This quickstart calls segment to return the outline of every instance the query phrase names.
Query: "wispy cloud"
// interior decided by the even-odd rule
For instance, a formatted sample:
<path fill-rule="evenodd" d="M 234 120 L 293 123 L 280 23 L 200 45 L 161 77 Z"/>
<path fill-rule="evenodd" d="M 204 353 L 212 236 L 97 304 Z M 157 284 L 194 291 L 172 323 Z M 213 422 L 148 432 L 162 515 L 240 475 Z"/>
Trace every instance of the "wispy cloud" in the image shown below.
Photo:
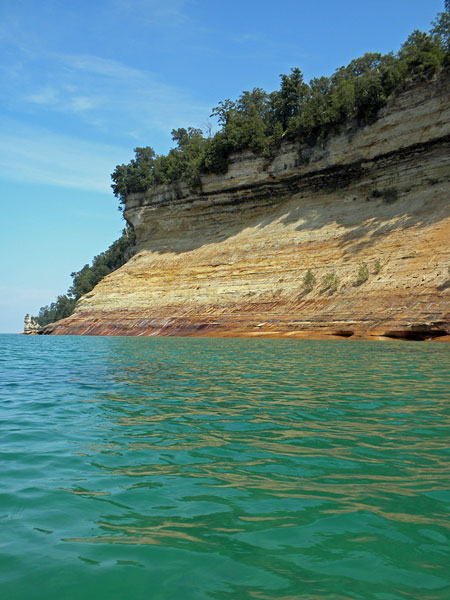
<path fill-rule="evenodd" d="M 163 24 L 166 26 L 178 26 L 181 24 L 185 25 L 190 19 L 186 10 L 189 6 L 193 4 L 193 0 L 166 0 L 162 3 L 161 0 L 114 0 L 113 4 L 115 8 L 124 11 L 130 12 L 134 14 L 139 14 L 147 23 L 158 24 Z"/>
<path fill-rule="evenodd" d="M 97 98 L 85 96 L 73 96 L 69 105 L 68 106 L 69 109 L 75 112 L 87 111 L 92 110 L 98 107 L 100 103 Z"/>
<path fill-rule="evenodd" d="M 261 43 L 265 44 L 274 45 L 271 41 L 266 35 L 259 32 L 249 32 L 245 33 L 242 33 L 238 35 L 233 35 L 232 40 L 236 43 L 240 44 L 245 43 Z"/>
<path fill-rule="evenodd" d="M 100 106 L 100 100 L 94 96 L 78 95 L 76 86 L 64 86 L 59 89 L 47 86 L 43 88 L 39 88 L 33 93 L 24 96 L 24 101 L 32 104 L 39 105 L 44 108 L 53 109 L 69 112 L 79 112 L 92 110 Z"/>
<path fill-rule="evenodd" d="M 26 97 L 25 95 L 25 100 L 35 104 L 55 106 L 59 103 L 59 95 L 56 89 L 50 87 L 42 88 Z"/>
<path fill-rule="evenodd" d="M 24 125 L 18 121 L 2 119 L 0 123 L 0 176 L 6 179 L 56 185 L 65 187 L 111 194 L 109 175 L 117 164 L 122 162 L 128 150 L 118 147 L 91 142 L 66 135 L 60 135 L 39 127 Z"/>
<path fill-rule="evenodd" d="M 145 72 L 135 68 L 125 65 L 118 61 L 91 55 L 72 55 L 57 54 L 53 55 L 55 60 L 74 68 L 74 70 L 87 72 L 117 80 L 145 80 L 147 76 Z"/>
<path fill-rule="evenodd" d="M 3 99 L 5 104 L 10 106 L 20 104 L 23 111 L 39 111 L 42 118 L 42 111 L 74 114 L 84 122 L 100 132 L 118 137 L 125 137 L 126 132 L 140 130 L 142 137 L 146 135 L 152 145 L 151 135 L 156 130 L 167 138 L 171 129 L 186 124 L 196 126 L 209 115 L 210 106 L 196 101 L 190 92 L 162 81 L 151 72 L 134 68 L 120 62 L 92 55 L 72 55 L 52 53 L 43 53 L 33 59 L 27 58 L 25 68 L 14 70 L 14 76 L 4 73 Z M 39 78 L 33 75 L 40 72 Z"/>
<path fill-rule="evenodd" d="M 190 92 L 166 83 L 149 71 L 96 55 L 58 53 L 39 49 L 34 53 L 17 46 L 13 61 L 0 64 L 0 104 L 9 116 L 0 120 L 0 175 L 9 179 L 44 183 L 100 192 L 111 193 L 109 175 L 116 165 L 129 159 L 134 145 L 151 144 L 159 152 L 168 150 L 170 129 L 187 124 L 197 126 L 207 118 L 210 107 L 196 102 Z M 71 132 L 77 130 L 75 138 L 67 132 L 64 136 L 59 131 Z M 71 121 L 62 120 L 67 115 Z"/>
<path fill-rule="evenodd" d="M 168 150 L 171 129 L 187 125 L 198 126 L 209 114 L 211 102 L 198 101 L 194 91 L 169 82 L 170 78 L 164 71 L 158 75 L 149 68 L 141 68 L 138 57 L 126 52 L 114 55 L 128 58 L 115 60 L 108 40 L 97 48 L 104 48 L 106 56 L 100 50 L 88 53 L 68 52 L 68 48 L 93 48 L 89 41 L 109 26 L 111 30 L 130 25 L 133 35 L 151 35 L 155 32 L 160 36 L 166 29 L 176 35 L 175 28 L 190 22 L 188 7 L 197 0 L 113 0 L 107 3 L 95 3 L 88 9 L 91 19 L 87 24 L 78 13 L 62 7 L 37 12 L 31 21 L 24 5 L 6 5 L 2 12 L 3 19 L 0 25 L 0 108 L 10 115 L 65 130 L 66 124 L 62 122 L 62 115 L 68 115 L 71 119 L 69 127 L 73 129 L 79 119 L 79 134 L 93 139 L 112 140 L 125 144 L 128 137 L 132 146 L 138 132 L 139 144 L 149 143 L 160 153 Z M 67 35 L 68 44 L 61 43 L 61 36 L 55 33 L 54 24 L 70 18 L 72 23 Z M 77 36 L 83 27 L 88 30 L 84 44 L 79 44 Z M 191 35 L 196 24 L 182 29 Z"/>

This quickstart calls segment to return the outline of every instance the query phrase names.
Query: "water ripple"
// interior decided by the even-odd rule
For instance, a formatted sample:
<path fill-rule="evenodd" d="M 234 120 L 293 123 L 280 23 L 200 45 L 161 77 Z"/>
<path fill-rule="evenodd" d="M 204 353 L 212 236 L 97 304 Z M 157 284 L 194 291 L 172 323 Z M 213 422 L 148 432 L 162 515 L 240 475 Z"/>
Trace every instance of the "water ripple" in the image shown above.
<path fill-rule="evenodd" d="M 30 338 L 2 335 L 3 351 L 0 360 L 0 436 L 3 455 L 1 506 L 0 584 L 9 599 L 94 598 L 273 599 L 446 599 L 450 594 L 448 570 L 449 530 L 449 346 L 440 344 L 244 340 L 92 338 Z"/>

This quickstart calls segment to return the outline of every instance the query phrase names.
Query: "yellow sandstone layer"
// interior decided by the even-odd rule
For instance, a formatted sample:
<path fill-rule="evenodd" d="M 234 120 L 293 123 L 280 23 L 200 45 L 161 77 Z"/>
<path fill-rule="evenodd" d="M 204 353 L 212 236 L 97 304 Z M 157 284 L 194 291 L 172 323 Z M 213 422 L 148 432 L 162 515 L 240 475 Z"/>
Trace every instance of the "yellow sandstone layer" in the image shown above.
<path fill-rule="evenodd" d="M 450 80 L 442 76 L 434 82 L 411 86 L 391 101 L 375 124 L 362 128 L 350 127 L 321 146 L 311 149 L 286 143 L 272 160 L 244 152 L 231 157 L 227 174 L 203 176 L 201 192 L 193 192 L 184 184 L 161 186 L 145 194 L 134 194 L 128 198 L 124 217 L 136 228 L 138 251 L 124 266 L 108 276 L 79 301 L 73 316 L 43 328 L 46 334 L 319 337 L 449 339 L 450 329 Z M 310 268 L 317 280 L 312 290 L 305 289 L 304 278 Z M 358 280 L 360 266 L 366 263 L 369 273 L 367 281 Z M 335 274 L 334 284 L 327 288 L 323 278 Z"/>

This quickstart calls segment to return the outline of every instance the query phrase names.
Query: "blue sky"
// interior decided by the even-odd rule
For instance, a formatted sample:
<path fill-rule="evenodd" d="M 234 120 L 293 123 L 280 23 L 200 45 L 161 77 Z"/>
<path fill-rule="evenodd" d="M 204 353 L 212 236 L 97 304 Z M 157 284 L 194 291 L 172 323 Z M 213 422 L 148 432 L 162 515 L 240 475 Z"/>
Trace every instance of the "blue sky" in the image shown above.
<path fill-rule="evenodd" d="M 135 146 L 151 145 L 159 154 L 171 148 L 170 130 L 183 126 L 203 127 L 208 124 L 211 108 L 226 98 L 235 98 L 243 91 L 258 87 L 271 91 L 279 86 L 279 75 L 298 65 L 307 79 L 328 74 L 366 51 L 395 52 L 413 29 L 428 30 L 436 14 L 443 9 L 443 0 L 279 0 L 248 0 L 220 2 L 213 0 L 74 0 L 68 3 L 55 0 L 0 2 L 0 166 L 0 332 L 22 331 L 24 313 L 36 314 L 40 306 L 50 303 L 71 284 L 70 273 L 86 264 L 120 235 L 123 223 L 110 187 L 110 174 L 118 164 L 130 161 Z"/>

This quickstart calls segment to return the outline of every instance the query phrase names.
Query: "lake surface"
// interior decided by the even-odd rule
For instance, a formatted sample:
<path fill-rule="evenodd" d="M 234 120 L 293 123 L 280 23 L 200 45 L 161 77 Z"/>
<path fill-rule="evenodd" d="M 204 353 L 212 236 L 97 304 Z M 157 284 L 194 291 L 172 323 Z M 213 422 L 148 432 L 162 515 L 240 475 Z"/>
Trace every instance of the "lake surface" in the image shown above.
<path fill-rule="evenodd" d="M 50 337 L 0 335 L 0 597 L 4 600 L 136 600 L 201 600 L 444 599 L 450 598 L 449 539 L 449 385 L 450 345 L 429 343 L 227 339 Z"/>

